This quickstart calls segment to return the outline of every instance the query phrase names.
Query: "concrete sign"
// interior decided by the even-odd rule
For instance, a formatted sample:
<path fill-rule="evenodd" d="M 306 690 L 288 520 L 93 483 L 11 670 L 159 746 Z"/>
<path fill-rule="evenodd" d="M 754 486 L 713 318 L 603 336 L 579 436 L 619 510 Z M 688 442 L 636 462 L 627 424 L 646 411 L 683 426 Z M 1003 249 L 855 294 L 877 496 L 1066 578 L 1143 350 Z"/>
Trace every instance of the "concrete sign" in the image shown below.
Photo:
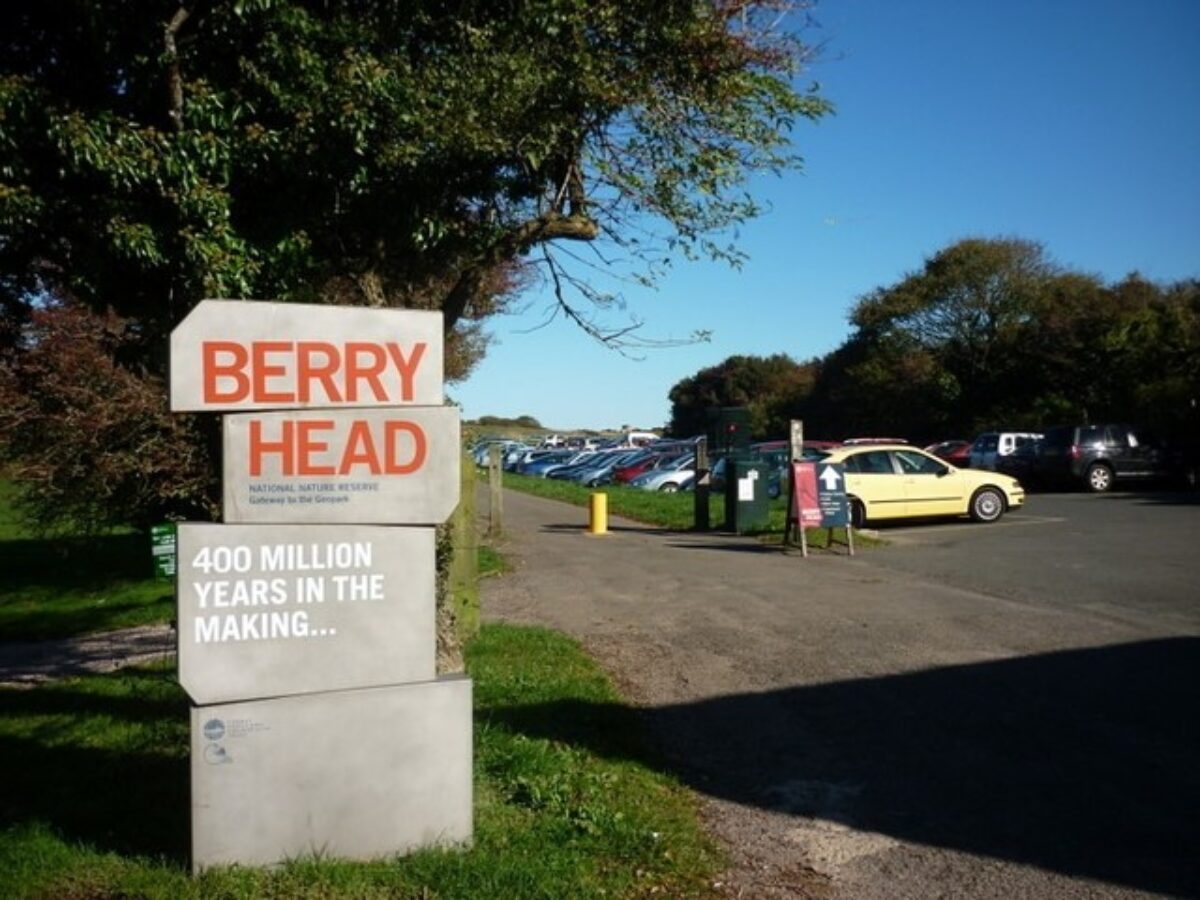
<path fill-rule="evenodd" d="M 441 524 L 458 504 L 460 484 L 460 415 L 455 407 L 421 407 L 400 409 L 368 409 L 227 415 L 224 420 L 224 521 L 244 522 Z"/>
<path fill-rule="evenodd" d="M 195 702 L 201 704 L 431 680 L 435 672 L 435 536 L 433 528 L 283 525 L 269 527 L 180 523 L 178 527 L 178 662 L 180 683 Z"/>
<path fill-rule="evenodd" d="M 225 411 L 258 409 L 404 406 L 443 404 L 443 315 L 437 312 L 249 301 L 203 300 L 171 334 L 171 409 L 175 411 Z"/>
<path fill-rule="evenodd" d="M 460 844 L 470 840 L 472 831 L 472 749 L 471 682 L 464 678 L 449 678 L 425 683 L 191 708 L 192 867 L 195 872 L 214 865 L 267 865 L 305 857 L 364 859 L 386 857 L 417 848 Z"/>

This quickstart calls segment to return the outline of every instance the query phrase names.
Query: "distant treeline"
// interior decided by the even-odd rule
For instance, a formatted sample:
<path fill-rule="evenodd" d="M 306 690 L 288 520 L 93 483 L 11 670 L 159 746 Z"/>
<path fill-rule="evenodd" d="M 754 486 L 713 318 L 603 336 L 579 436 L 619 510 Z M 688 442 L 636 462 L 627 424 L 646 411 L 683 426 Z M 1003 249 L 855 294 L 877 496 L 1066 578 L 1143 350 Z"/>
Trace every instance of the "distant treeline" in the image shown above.
<path fill-rule="evenodd" d="M 670 391 L 673 434 L 704 433 L 713 407 L 744 406 L 750 409 L 752 430 L 758 439 L 784 436 L 790 419 L 804 419 L 806 438 L 889 435 L 918 441 L 971 436 L 989 428 L 1038 429 L 1059 423 L 1122 421 L 1143 423 L 1174 434 L 1195 435 L 1200 429 L 1200 281 L 1193 279 L 1162 285 L 1133 274 L 1114 284 L 1051 264 L 1040 245 L 1020 239 L 969 239 L 958 242 L 926 260 L 921 270 L 861 298 L 850 313 L 853 332 L 840 347 L 823 357 L 800 362 L 783 353 L 768 357 L 734 356 L 677 383 Z"/>
<path fill-rule="evenodd" d="M 524 415 L 514 418 L 486 415 L 478 418 L 475 424 L 481 427 L 502 429 L 507 428 L 542 429 L 543 427 L 537 419 L 530 415 Z"/>

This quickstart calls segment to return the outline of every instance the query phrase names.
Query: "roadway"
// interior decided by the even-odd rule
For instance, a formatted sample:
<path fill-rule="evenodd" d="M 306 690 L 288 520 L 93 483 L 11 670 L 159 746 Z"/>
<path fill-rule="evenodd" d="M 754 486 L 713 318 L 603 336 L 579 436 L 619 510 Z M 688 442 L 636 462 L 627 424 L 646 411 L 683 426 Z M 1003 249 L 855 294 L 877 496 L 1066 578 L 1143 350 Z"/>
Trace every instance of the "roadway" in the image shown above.
<path fill-rule="evenodd" d="M 857 556 L 787 554 L 745 538 L 668 532 L 619 521 L 604 538 L 584 535 L 585 510 L 507 492 L 504 551 L 519 562 L 516 572 L 485 585 L 486 618 L 550 625 L 581 638 L 638 706 L 657 749 L 647 763 L 666 767 L 701 795 L 709 828 L 730 850 L 732 865 L 722 882 L 731 896 L 860 898 L 991 897 L 1128 897 L 1200 895 L 1200 765 L 1200 507 L 1194 494 L 1034 495 L 1026 509 L 990 526 L 956 522 L 880 529 L 888 544 Z M 554 732 L 555 710 L 545 710 L 545 734 L 567 740 Z"/>

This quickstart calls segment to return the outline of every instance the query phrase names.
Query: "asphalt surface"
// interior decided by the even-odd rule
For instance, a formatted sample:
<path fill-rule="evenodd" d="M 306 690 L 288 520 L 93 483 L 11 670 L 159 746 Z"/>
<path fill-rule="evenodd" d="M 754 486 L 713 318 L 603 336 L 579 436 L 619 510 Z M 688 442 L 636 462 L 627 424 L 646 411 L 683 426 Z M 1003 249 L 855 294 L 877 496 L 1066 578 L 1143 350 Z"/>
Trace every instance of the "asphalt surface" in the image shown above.
<path fill-rule="evenodd" d="M 821 555 L 806 560 L 745 538 L 666 532 L 616 520 L 605 537 L 584 534 L 586 511 L 506 491 L 504 552 L 518 561 L 517 572 L 485 584 L 485 617 L 553 626 L 580 637 L 639 706 L 656 748 L 646 762 L 671 771 L 701 794 L 712 831 L 731 850 L 732 868 L 721 880 L 729 896 L 863 898 L 1200 896 L 1200 506 L 1193 495 L 1034 495 L 1027 510 L 989 526 L 954 523 L 880 530 L 890 545 L 857 556 Z M 564 740 L 552 709 L 531 711 L 524 727 Z"/>

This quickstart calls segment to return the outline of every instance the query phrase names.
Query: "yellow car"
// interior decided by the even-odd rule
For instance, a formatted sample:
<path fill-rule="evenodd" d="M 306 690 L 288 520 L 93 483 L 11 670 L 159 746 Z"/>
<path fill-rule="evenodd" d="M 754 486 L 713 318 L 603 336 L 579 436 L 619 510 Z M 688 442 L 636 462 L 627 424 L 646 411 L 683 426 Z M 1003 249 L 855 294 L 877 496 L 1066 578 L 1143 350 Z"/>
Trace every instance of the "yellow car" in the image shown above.
<path fill-rule="evenodd" d="M 822 462 L 844 465 L 846 492 L 850 501 L 852 521 L 857 528 L 868 522 L 903 518 L 968 515 L 977 522 L 996 522 L 1006 510 L 1022 507 L 1025 497 L 1025 491 L 1017 480 L 996 472 L 957 468 L 915 447 L 899 444 L 843 446 L 834 450 Z"/>

